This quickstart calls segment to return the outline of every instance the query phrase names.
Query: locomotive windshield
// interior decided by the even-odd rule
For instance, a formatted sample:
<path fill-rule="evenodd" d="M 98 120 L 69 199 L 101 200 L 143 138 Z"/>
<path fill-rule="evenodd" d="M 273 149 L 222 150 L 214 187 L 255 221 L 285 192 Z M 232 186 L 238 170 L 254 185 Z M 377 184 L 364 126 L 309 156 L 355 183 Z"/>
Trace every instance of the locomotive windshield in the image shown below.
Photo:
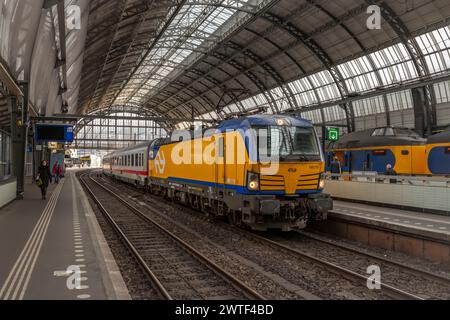
<path fill-rule="evenodd" d="M 309 127 L 279 126 L 258 127 L 258 148 L 260 160 L 265 160 L 266 157 L 271 158 L 278 157 L 282 161 L 319 161 L 321 160 L 319 147 L 315 132 L 313 128 Z"/>

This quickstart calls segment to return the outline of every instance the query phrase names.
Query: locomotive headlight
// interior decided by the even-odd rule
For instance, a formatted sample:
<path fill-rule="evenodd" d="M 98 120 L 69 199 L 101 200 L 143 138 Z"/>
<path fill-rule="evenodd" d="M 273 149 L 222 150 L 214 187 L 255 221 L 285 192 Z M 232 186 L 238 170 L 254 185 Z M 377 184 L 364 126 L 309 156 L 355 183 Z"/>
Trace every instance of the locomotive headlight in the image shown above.
<path fill-rule="evenodd" d="M 247 177 L 247 185 L 248 189 L 254 191 L 259 190 L 259 174 L 251 172 L 248 172 Z"/>
<path fill-rule="evenodd" d="M 323 172 L 320 176 L 319 185 L 319 189 L 322 190 L 324 189 L 325 185 L 325 175 Z"/>

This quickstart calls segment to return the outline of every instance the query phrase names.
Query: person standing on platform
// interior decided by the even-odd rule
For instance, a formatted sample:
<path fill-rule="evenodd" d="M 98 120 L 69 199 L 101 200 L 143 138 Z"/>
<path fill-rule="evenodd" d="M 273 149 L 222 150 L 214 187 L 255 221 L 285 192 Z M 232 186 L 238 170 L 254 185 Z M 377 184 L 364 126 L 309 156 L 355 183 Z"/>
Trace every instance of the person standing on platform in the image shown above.
<path fill-rule="evenodd" d="M 38 169 L 38 175 L 35 181 L 39 181 L 38 186 L 40 187 L 42 196 L 42 200 L 46 200 L 47 189 L 51 180 L 51 173 L 49 167 L 49 166 L 46 160 L 42 160 L 40 167 Z"/>
<path fill-rule="evenodd" d="M 333 159 L 333 160 L 331 163 L 331 172 L 333 175 L 342 174 L 341 165 L 341 164 L 337 156 L 336 155 Z M 332 176 L 332 180 L 337 180 L 340 178 L 337 176 Z"/>
<path fill-rule="evenodd" d="M 60 179 L 62 176 L 62 169 L 61 165 L 57 161 L 54 165 L 52 169 L 52 174 L 54 178 L 54 182 L 57 184 L 59 184 Z"/>
<path fill-rule="evenodd" d="M 59 179 L 60 181 L 63 176 L 63 168 L 61 164 L 58 164 L 58 173 Z"/>
<path fill-rule="evenodd" d="M 397 174 L 397 172 L 393 169 L 391 164 L 387 164 L 386 166 L 386 170 L 385 175 L 390 176 L 396 176 Z M 395 184 L 397 183 L 397 179 L 390 179 L 390 183 Z"/>

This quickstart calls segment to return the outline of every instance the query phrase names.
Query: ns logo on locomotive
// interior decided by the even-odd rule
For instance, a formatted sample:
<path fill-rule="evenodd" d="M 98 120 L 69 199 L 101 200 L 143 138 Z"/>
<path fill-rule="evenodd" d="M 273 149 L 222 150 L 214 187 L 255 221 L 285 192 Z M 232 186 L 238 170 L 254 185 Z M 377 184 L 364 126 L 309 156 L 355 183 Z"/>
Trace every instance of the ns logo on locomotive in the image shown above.
<path fill-rule="evenodd" d="M 328 211 L 332 209 L 332 201 L 329 195 L 323 193 L 325 165 L 324 157 L 317 134 L 309 121 L 295 117 L 275 115 L 254 115 L 221 122 L 217 127 L 204 130 L 173 132 L 170 138 L 158 139 L 111 153 L 104 160 L 104 173 L 126 182 L 140 186 L 153 193 L 216 216 L 227 217 L 234 224 L 249 227 L 255 230 L 266 230 L 273 227 L 285 231 L 304 228 L 309 220 L 325 220 Z"/>

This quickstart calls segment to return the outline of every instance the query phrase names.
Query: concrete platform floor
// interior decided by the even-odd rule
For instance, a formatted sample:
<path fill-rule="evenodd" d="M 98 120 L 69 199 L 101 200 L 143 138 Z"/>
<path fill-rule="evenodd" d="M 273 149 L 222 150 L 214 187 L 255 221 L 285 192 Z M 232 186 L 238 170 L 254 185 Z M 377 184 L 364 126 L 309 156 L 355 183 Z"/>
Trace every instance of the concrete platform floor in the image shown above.
<path fill-rule="evenodd" d="M 350 202 L 334 200 L 334 209 L 333 211 L 346 216 L 367 220 L 383 224 L 384 226 L 400 227 L 404 230 L 408 230 L 413 233 L 422 234 L 440 239 L 450 240 L 450 217 L 441 215 L 389 208 Z"/>
<path fill-rule="evenodd" d="M 89 299 L 130 299 L 127 289 L 86 196 L 75 174 L 76 170 L 68 170 L 66 176 L 58 185 L 52 184 L 49 188 L 46 202 L 41 200 L 40 189 L 29 180 L 26 185 L 25 200 L 16 201 L 0 210 L 0 300 L 18 300 L 25 299 L 38 300 L 45 299 L 56 300 Z"/>

